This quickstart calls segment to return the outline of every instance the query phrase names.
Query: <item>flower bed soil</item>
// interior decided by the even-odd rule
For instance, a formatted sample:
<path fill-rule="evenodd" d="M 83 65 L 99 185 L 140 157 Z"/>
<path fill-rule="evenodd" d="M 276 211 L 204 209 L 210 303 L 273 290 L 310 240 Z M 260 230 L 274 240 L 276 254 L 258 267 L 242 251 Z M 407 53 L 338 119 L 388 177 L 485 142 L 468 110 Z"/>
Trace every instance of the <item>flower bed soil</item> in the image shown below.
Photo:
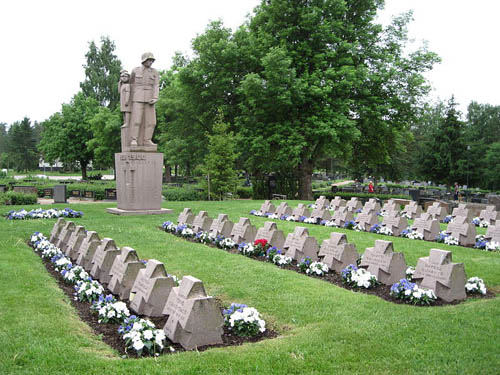
<path fill-rule="evenodd" d="M 370 289 L 360 288 L 355 289 L 343 283 L 341 275 L 331 270 L 323 276 L 313 275 L 309 275 L 307 276 L 325 281 L 351 291 L 374 295 L 387 301 L 397 304 L 408 304 L 403 300 L 395 298 L 390 294 L 391 286 L 380 284 Z M 456 305 L 465 301 L 459 301 L 447 302 L 439 298 L 431 305 L 413 305 L 419 307 L 431 307 L 452 305 Z M 494 298 L 496 295 L 488 289 L 486 295 L 477 294 L 475 295 L 468 295 L 466 299 L 487 298 Z M 297 262 L 294 259 L 291 264 L 279 268 L 301 273 L 297 266 Z M 235 254 L 241 254 L 237 249 L 225 250 L 220 248 L 213 244 L 205 244 L 205 245 Z M 264 256 L 250 256 L 252 259 L 263 262 L 269 262 Z M 194 243 L 200 243 L 191 238 L 178 237 Z M 172 233 L 166 232 L 160 225 L 159 229 L 168 234 L 174 235 Z"/>
<path fill-rule="evenodd" d="M 74 286 L 65 282 L 60 273 L 55 270 L 49 260 L 41 258 L 40 253 L 34 252 L 39 255 L 46 269 L 56 281 L 58 285 L 67 296 L 78 315 L 102 340 L 105 343 L 117 351 L 122 357 L 139 358 L 134 351 L 127 352 L 125 346 L 125 341 L 118 332 L 119 324 L 105 323 L 107 324 L 98 323 L 98 314 L 90 309 L 91 304 L 74 299 Z M 233 346 L 241 345 L 245 343 L 262 341 L 261 340 L 274 338 L 278 336 L 277 332 L 269 329 L 253 337 L 243 337 L 235 335 L 224 325 L 224 333 L 222 337 L 223 343 L 214 345 L 208 345 L 197 347 L 196 351 L 203 351 L 211 348 Z M 167 337 L 164 351 L 160 354 L 163 355 L 186 351 L 181 345 L 170 342 Z M 167 322 L 168 316 L 154 318 L 137 315 L 143 318 L 152 321 L 158 329 L 162 329 Z M 220 309 L 222 314 L 223 307 L 221 301 L 216 298 L 216 302 Z M 105 295 L 111 294 L 104 283 Z M 120 299 L 115 294 L 115 298 Z M 128 300 L 124 301 L 128 304 Z M 32 248 L 30 244 L 27 245 Z"/>

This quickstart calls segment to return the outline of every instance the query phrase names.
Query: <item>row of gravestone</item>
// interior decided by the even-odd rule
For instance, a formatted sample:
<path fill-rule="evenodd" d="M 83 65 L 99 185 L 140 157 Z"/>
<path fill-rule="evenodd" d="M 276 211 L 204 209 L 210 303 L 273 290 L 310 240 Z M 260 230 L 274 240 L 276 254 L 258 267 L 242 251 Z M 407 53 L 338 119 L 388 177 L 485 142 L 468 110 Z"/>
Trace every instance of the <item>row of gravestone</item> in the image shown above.
<path fill-rule="evenodd" d="M 342 227 L 353 220 L 363 231 L 369 231 L 374 225 L 379 224 L 378 212 L 384 212 L 381 226 L 389 228 L 394 236 L 400 236 L 403 231 L 408 228 L 408 221 L 401 213 L 399 206 L 394 200 L 390 200 L 381 207 L 377 200 L 372 198 L 362 206 L 360 201 L 353 197 L 346 206 L 338 205 L 346 202 L 339 197 L 330 202 L 323 196 L 316 201 L 316 207 L 311 214 L 309 210 L 304 204 L 300 204 L 293 211 L 286 202 L 282 202 L 277 209 L 270 201 L 266 201 L 261 207 L 261 212 L 274 213 L 278 218 L 289 213 L 296 220 L 302 216 L 307 218 L 311 217 L 318 223 L 322 221 L 332 221 L 337 227 Z M 422 213 L 421 207 L 413 201 L 405 206 L 404 212 L 415 219 L 411 228 L 421 234 L 426 241 L 435 241 L 440 232 L 440 223 L 446 216 L 446 209 L 438 201 L 429 207 L 426 213 Z M 475 245 L 476 230 L 475 225 L 471 223 L 472 219 L 472 211 L 467 209 L 465 205 L 461 204 L 452 212 L 453 220 L 446 229 L 447 234 L 457 239 L 461 246 L 471 246 Z M 500 214 L 494 210 L 494 206 L 489 206 L 481 212 L 481 219 L 489 221 L 489 225 L 485 238 L 490 241 L 500 242 Z M 336 208 L 332 217 L 329 210 L 333 207 L 331 203 L 335 201 Z M 355 217 L 352 213 L 362 209 Z"/>
<path fill-rule="evenodd" d="M 288 234 L 285 241 L 283 232 L 277 229 L 276 222 L 266 222 L 264 226 L 257 231 L 256 237 L 243 241 L 248 243 L 258 239 L 266 239 L 270 245 L 286 251 L 286 255 L 299 262 L 307 256 L 313 261 L 321 260 L 332 270 L 339 273 L 350 264 L 355 264 L 360 256 L 354 244 L 348 242 L 345 234 L 332 232 L 329 239 L 324 240 L 320 248 L 316 239 L 310 235 L 306 227 L 296 227 L 293 233 Z M 419 259 L 414 276 L 419 285 L 433 290 L 437 296 L 449 302 L 466 298 L 465 289 L 466 277 L 463 264 L 456 264 L 451 262 L 451 252 L 437 249 L 431 249 L 429 257 Z M 366 249 L 360 265 L 376 276 L 378 281 L 386 285 L 392 285 L 405 277 L 407 267 L 403 253 L 394 253 L 392 241 L 376 240 L 374 247 Z M 200 230 L 208 231 L 215 234 L 222 234 L 215 228 L 223 228 L 225 223 L 234 228 L 238 225 L 242 228 L 229 234 L 236 243 L 238 238 L 242 238 L 240 234 L 246 232 L 244 228 L 251 225 L 247 218 L 241 218 L 239 223 L 233 226 L 225 214 L 220 214 L 216 221 L 211 221 L 206 212 L 202 211 L 195 217 L 189 208 L 185 208 L 178 218 L 178 224 L 198 225 L 195 231 Z M 204 230 L 199 224 L 207 220 L 213 225 Z"/>
<path fill-rule="evenodd" d="M 166 336 L 174 343 L 179 343 L 188 350 L 205 345 L 222 343 L 223 323 L 222 315 L 213 297 L 207 296 L 202 282 L 191 276 L 184 276 L 179 286 L 176 286 L 174 279 L 166 273 L 164 264 L 152 258 L 145 264 L 140 260 L 135 250 L 129 247 L 118 248 L 111 238 L 100 239 L 95 231 L 86 231 L 83 226 L 77 226 L 72 222 L 59 218 L 52 230 L 49 241 L 60 249 L 76 264 L 81 266 L 95 279 L 106 286 L 110 292 L 118 296 L 123 300 L 130 300 L 130 308 L 138 314 L 150 317 L 169 316 L 164 328 Z"/>
<path fill-rule="evenodd" d="M 297 220 L 301 216 L 314 218 L 320 220 L 330 220 L 330 210 L 336 211 L 343 207 L 352 213 L 369 210 L 377 213 L 381 212 L 391 216 L 400 216 L 403 211 L 409 219 L 415 219 L 421 216 L 423 212 L 421 207 L 415 201 L 411 201 L 400 211 L 400 206 L 395 199 L 389 199 L 383 206 L 374 198 L 369 199 L 363 206 L 359 199 L 354 197 L 347 201 L 337 195 L 331 202 L 324 196 L 320 196 L 316 201 L 312 212 L 303 204 L 299 204 L 297 208 L 293 209 L 288 206 L 287 202 L 283 202 L 276 208 L 271 201 L 265 201 L 259 210 L 263 213 L 275 214 L 279 217 L 284 215 L 288 216 L 292 216 Z M 441 222 L 448 216 L 446 206 L 439 202 L 434 202 L 428 209 L 426 213 Z M 491 205 L 480 211 L 479 219 L 487 221 L 489 225 L 494 225 L 497 220 L 500 220 L 500 213 Z M 459 204 L 459 206 L 453 209 L 452 217 L 467 217 L 467 222 L 471 223 L 474 216 L 474 212 L 466 207 L 466 204 Z"/>

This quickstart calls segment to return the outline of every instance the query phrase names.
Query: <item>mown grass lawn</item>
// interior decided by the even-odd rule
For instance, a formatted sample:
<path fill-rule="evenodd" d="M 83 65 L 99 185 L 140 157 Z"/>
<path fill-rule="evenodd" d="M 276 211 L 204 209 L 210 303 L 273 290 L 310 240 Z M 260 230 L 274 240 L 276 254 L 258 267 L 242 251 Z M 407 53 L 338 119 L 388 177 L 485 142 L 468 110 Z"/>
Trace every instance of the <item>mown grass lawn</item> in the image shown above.
<path fill-rule="evenodd" d="M 113 216 L 104 212 L 114 204 L 73 204 L 71 208 L 84 211 L 84 217 L 74 221 L 104 237 L 112 237 L 119 246 L 130 246 L 136 249 L 141 258 L 154 258 L 164 262 L 168 271 L 178 276 L 192 275 L 202 280 L 208 293 L 218 297 L 226 303 L 239 302 L 256 307 L 270 326 L 281 334 L 278 338 L 238 347 L 212 349 L 202 352 L 187 352 L 162 356 L 157 359 L 122 359 L 93 334 L 88 326 L 80 321 L 69 301 L 46 271 L 39 257 L 24 243 L 35 230 L 48 234 L 56 220 L 10 221 L 0 219 L 0 374 L 316 374 L 361 373 L 405 374 L 409 373 L 498 374 L 500 367 L 500 299 L 470 299 L 458 305 L 430 308 L 394 304 L 373 296 L 352 292 L 325 282 L 238 255 L 230 254 L 218 249 L 188 242 L 156 229 L 165 220 L 175 220 L 183 207 L 189 207 L 196 213 L 205 209 L 212 218 L 224 212 L 234 221 L 260 207 L 261 201 L 227 201 L 223 202 L 168 202 L 163 205 L 175 210 L 173 215 L 129 217 Z M 482 276 L 490 290 L 500 292 L 500 254 L 409 239 L 393 238 L 395 251 L 403 251 L 408 265 L 416 265 L 417 259 L 428 254 L 431 247 L 452 250 L 454 262 L 463 262 L 468 276 Z M 346 230 L 349 242 L 354 242 L 359 252 L 373 245 L 375 239 L 390 239 L 383 236 Z M 304 224 L 320 242 L 328 237 L 332 229 Z M 277 226 L 289 234 L 297 224 L 279 221 Z M 261 227 L 267 219 L 250 217 L 253 224 Z M 0 215 L 12 208 L 0 207 Z M 293 207 L 299 202 L 288 202 Z"/>

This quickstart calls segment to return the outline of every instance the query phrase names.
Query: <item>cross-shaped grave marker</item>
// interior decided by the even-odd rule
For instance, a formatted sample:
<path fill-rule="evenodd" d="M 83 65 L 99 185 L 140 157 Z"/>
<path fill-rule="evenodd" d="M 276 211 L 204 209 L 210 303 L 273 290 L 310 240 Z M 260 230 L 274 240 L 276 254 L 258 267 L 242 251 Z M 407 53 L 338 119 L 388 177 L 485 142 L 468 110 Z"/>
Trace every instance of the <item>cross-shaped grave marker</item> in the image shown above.
<path fill-rule="evenodd" d="M 500 220 L 500 212 L 495 209 L 495 206 L 491 205 L 488 205 L 485 209 L 480 212 L 480 218 L 488 222 L 488 224 L 493 225 L 495 224 L 495 221 Z"/>
<path fill-rule="evenodd" d="M 460 245 L 465 246 L 471 246 L 475 244 L 476 229 L 474 224 L 470 223 L 467 217 L 458 216 L 454 218 L 453 222 L 449 222 L 446 232 L 447 233 L 458 240 Z"/>
<path fill-rule="evenodd" d="M 211 226 L 209 232 L 216 235 L 221 235 L 225 237 L 225 238 L 230 237 L 232 229 L 234 225 L 234 223 L 228 219 L 228 215 L 226 214 L 219 214 L 216 220 L 213 221 Z"/>
<path fill-rule="evenodd" d="M 332 219 L 336 225 L 340 227 L 344 227 L 345 223 L 348 222 L 354 221 L 354 218 L 351 210 L 350 212 L 347 207 L 343 206 L 342 206 L 336 209 L 335 211 Z"/>
<path fill-rule="evenodd" d="M 199 231 L 208 232 L 212 224 L 213 219 L 209 217 L 207 212 L 205 211 L 200 211 L 196 217 L 194 218 L 193 225 L 193 229 L 194 233 L 198 233 Z"/>
<path fill-rule="evenodd" d="M 405 277 L 407 267 L 403 253 L 397 253 L 393 252 L 393 244 L 391 241 L 377 240 L 376 239 L 374 247 L 366 249 L 361 261 L 360 267 L 367 267 L 367 270 L 372 274 L 376 276 L 378 281 L 386 285 L 392 285 Z"/>
<path fill-rule="evenodd" d="M 340 233 L 332 232 L 329 239 L 323 241 L 319 252 L 319 256 L 324 258 L 321 261 L 328 265 L 329 268 L 340 274 L 342 270 L 351 264 L 355 265 L 359 256 L 353 243 L 348 243 L 346 234 Z"/>
<path fill-rule="evenodd" d="M 271 201 L 267 200 L 261 205 L 261 206 L 260 210 L 263 214 L 268 213 L 272 214 L 275 213 L 276 209 L 274 205 Z"/>
<path fill-rule="evenodd" d="M 433 218 L 433 216 L 427 213 L 422 213 L 420 218 L 415 219 L 412 228 L 423 235 L 425 241 L 435 241 L 440 232 L 440 228 L 439 221 Z"/>
<path fill-rule="evenodd" d="M 299 202 L 298 207 L 297 207 L 293 210 L 292 215 L 297 222 L 301 216 L 305 216 L 303 217 L 308 218 L 311 216 L 310 211 L 307 207 L 307 206 Z"/>
<path fill-rule="evenodd" d="M 436 296 L 448 302 L 456 300 L 462 300 L 466 298 L 465 286 L 466 280 L 466 276 L 463 263 L 452 263 L 452 252 L 438 249 L 431 249 L 428 257 L 419 258 L 413 277 L 421 288 L 428 288 L 433 290 Z"/>
<path fill-rule="evenodd" d="M 157 317 L 162 316 L 164 308 L 171 290 L 176 286 L 174 279 L 168 276 L 163 263 L 153 259 L 149 259 L 145 269 L 140 269 L 131 290 L 135 294 L 130 304 L 131 309 L 138 314 L 153 317 Z"/>
<path fill-rule="evenodd" d="M 109 273 L 116 257 L 120 254 L 120 250 L 116 246 L 115 242 L 110 238 L 105 238 L 101 241 L 101 245 L 96 249 L 95 254 L 92 260 L 92 267 L 90 273 L 92 277 L 99 280 L 102 284 L 106 284 L 110 282 L 111 277 Z"/>
<path fill-rule="evenodd" d="M 76 226 L 73 221 L 68 221 L 63 228 L 60 233 L 55 244 L 60 250 L 64 252 L 64 250 L 66 247 L 68 243 L 72 233 L 76 230 Z"/>
<path fill-rule="evenodd" d="M 81 244 L 86 237 L 86 231 L 84 227 L 79 225 L 75 229 L 72 233 L 64 249 L 65 255 L 72 259 L 73 261 L 77 259 Z"/>
<path fill-rule="evenodd" d="M 250 219 L 242 217 L 239 222 L 234 225 L 231 233 L 231 237 L 235 243 L 239 244 L 242 243 L 253 243 L 257 234 L 257 230 L 255 226 L 251 224 Z"/>
<path fill-rule="evenodd" d="M 182 280 L 180 286 L 172 289 L 164 309 L 163 313 L 169 317 L 163 329 L 167 337 L 174 343 L 179 343 L 187 350 L 191 350 L 197 347 L 206 345 L 222 343 L 223 325 L 224 323 L 222 315 L 215 302 L 214 298 L 207 296 L 202 281 L 191 276 L 185 276 Z"/>
<path fill-rule="evenodd" d="M 178 224 L 192 225 L 195 217 L 190 208 L 184 208 L 184 210 L 179 214 L 177 222 L 178 222 Z"/>
<path fill-rule="evenodd" d="M 284 236 L 283 231 L 277 229 L 276 223 L 272 222 L 265 222 L 264 227 L 259 228 L 256 235 L 255 240 L 262 239 L 267 240 L 270 245 L 275 247 L 278 249 L 283 249 L 283 247 L 285 240 Z"/>
<path fill-rule="evenodd" d="M 489 226 L 486 233 L 486 237 L 491 241 L 498 242 L 500 242 L 500 220 L 496 220 L 495 224 Z"/>
<path fill-rule="evenodd" d="M 296 227 L 293 233 L 289 233 L 283 246 L 284 250 L 287 250 L 285 255 L 290 257 L 298 262 L 307 257 L 309 257 L 313 262 L 318 260 L 318 253 L 319 247 L 317 241 L 314 237 L 310 236 L 307 228 L 303 227 Z"/>
<path fill-rule="evenodd" d="M 101 245 L 101 241 L 96 231 L 89 231 L 81 246 L 76 263 L 85 269 L 85 270 L 90 271 L 92 264 L 92 260 L 98 247 Z"/>
<path fill-rule="evenodd" d="M 114 294 L 119 295 L 122 300 L 130 299 L 130 292 L 140 270 L 146 267 L 139 259 L 135 250 L 129 247 L 123 247 L 120 254 L 115 259 L 111 268 L 110 273 L 111 278 L 108 285 L 108 289 Z"/>
<path fill-rule="evenodd" d="M 58 218 L 58 219 L 54 225 L 49 238 L 49 242 L 50 242 L 55 245 L 59 237 L 61 232 L 66 224 L 66 222 L 64 218 Z"/>

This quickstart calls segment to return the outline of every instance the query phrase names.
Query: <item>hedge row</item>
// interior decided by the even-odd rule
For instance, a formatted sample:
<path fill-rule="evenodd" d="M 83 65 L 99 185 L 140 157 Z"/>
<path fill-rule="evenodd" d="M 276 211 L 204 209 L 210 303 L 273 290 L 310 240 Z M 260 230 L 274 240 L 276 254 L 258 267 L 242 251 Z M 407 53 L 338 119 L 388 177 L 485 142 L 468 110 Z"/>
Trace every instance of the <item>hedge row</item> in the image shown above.
<path fill-rule="evenodd" d="M 37 204 L 37 196 L 34 194 L 26 194 L 18 192 L 9 191 L 7 192 L 0 193 L 0 205 L 33 205 Z"/>

